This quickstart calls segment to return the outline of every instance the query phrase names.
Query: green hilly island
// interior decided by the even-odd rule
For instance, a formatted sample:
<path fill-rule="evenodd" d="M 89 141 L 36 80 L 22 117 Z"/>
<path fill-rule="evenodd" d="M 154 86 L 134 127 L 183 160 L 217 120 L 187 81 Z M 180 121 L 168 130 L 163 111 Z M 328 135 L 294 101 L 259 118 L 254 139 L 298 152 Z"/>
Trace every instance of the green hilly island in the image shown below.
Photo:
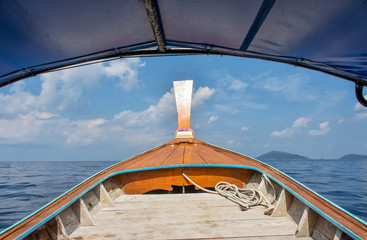
<path fill-rule="evenodd" d="M 295 154 L 279 151 L 272 151 L 261 155 L 256 158 L 263 161 L 270 160 L 306 160 L 310 158 L 301 155 Z"/>
<path fill-rule="evenodd" d="M 308 157 L 296 154 L 286 152 L 278 151 L 272 151 L 261 155 L 257 157 L 257 159 L 262 161 L 275 160 L 311 160 Z M 367 160 L 367 155 L 353 154 L 348 154 L 338 159 L 341 160 L 350 161 L 353 160 Z"/>
<path fill-rule="evenodd" d="M 340 158 L 340 160 L 367 160 L 367 155 L 353 154 L 349 154 L 347 155 L 346 155 Z"/>

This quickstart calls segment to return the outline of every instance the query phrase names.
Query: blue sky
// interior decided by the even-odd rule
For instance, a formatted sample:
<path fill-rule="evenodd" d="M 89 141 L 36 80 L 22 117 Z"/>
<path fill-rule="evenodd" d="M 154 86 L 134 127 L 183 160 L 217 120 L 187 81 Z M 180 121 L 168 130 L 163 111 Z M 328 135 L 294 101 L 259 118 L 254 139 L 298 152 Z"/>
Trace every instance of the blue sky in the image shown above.
<path fill-rule="evenodd" d="M 321 73 L 293 66 L 259 60 L 219 56 L 180 56 L 178 57 L 157 57 L 124 59 L 40 75 L 0 89 L 0 161 L 33 160 L 100 160 L 119 161 L 135 155 L 173 139 L 177 124 L 177 116 L 173 91 L 173 81 L 190 79 L 194 80 L 194 87 L 191 125 L 198 139 L 254 157 L 273 150 L 279 150 L 304 155 L 313 158 L 338 158 L 348 153 L 367 154 L 367 145 L 365 128 L 367 121 L 367 111 L 357 103 L 354 94 L 354 83 Z"/>

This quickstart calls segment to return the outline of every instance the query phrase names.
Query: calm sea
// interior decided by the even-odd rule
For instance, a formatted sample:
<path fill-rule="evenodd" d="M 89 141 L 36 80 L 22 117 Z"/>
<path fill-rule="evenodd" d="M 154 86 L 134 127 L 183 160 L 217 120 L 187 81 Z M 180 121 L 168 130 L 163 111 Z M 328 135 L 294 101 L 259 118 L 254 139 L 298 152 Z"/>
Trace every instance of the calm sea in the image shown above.
<path fill-rule="evenodd" d="M 30 214 L 87 178 L 101 170 L 115 163 L 113 162 L 69 162 L 0 162 L 0 231 L 1 231 Z M 270 165 L 282 171 L 343 208 L 364 220 L 367 221 L 367 161 L 359 160 L 352 161 L 328 160 L 318 160 L 296 161 L 287 160 L 279 161 L 274 160 L 266 162 Z"/>

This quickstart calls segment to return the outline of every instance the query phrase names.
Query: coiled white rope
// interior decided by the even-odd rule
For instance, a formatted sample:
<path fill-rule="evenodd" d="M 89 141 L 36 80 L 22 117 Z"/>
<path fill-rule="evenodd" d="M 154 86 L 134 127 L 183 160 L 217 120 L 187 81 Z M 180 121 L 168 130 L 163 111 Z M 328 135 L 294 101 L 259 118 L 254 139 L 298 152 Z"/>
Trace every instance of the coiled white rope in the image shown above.
<path fill-rule="evenodd" d="M 271 214 L 274 208 L 273 204 L 275 200 L 276 191 L 273 185 L 266 175 L 263 174 L 261 177 L 265 179 L 265 183 L 270 185 L 273 191 L 274 195 L 272 199 L 268 200 L 266 196 L 259 189 L 255 189 L 239 188 L 235 185 L 227 182 L 218 182 L 215 187 L 215 191 L 209 190 L 204 188 L 200 186 L 194 182 L 184 173 L 181 174 L 191 183 L 198 188 L 205 192 L 213 194 L 218 194 L 238 204 L 242 207 L 246 209 L 254 206 L 261 205 L 266 207 L 264 214 Z"/>

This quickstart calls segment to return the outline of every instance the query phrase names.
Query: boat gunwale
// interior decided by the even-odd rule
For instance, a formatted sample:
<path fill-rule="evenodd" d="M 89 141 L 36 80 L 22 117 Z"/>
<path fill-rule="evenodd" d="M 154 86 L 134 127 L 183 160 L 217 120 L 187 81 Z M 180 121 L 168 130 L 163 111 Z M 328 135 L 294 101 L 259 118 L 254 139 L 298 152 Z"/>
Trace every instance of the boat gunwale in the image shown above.
<path fill-rule="evenodd" d="M 124 163 L 129 162 L 148 153 L 159 149 L 164 147 L 166 145 L 164 144 L 163 144 L 143 152 L 132 157 L 121 161 L 114 164 L 105 168 L 89 177 L 84 180 L 67 191 L 63 193 L 46 204 L 42 207 L 33 212 L 0 232 L 0 236 L 8 231 L 13 228 L 40 212 L 60 199 L 64 196 L 67 195 L 74 190 L 80 187 L 87 182 L 91 180 L 106 171 L 111 170 L 119 165 Z M 26 235 L 23 234 L 29 231 L 29 229 L 25 231 L 20 235 L 15 238 L 16 239 L 22 239 L 32 232 L 30 232 Z M 85 194 L 84 191 L 76 197 L 75 198 L 79 199 L 81 196 Z M 43 220 L 40 222 L 44 222 Z M 107 179 L 110 178 L 109 176 Z M 21 238 L 19 237 L 24 236 Z"/>
<path fill-rule="evenodd" d="M 277 179 L 264 171 L 258 168 L 250 166 L 226 164 L 178 164 L 180 165 L 175 165 L 152 167 L 136 169 L 130 169 L 114 172 L 100 179 L 70 201 L 39 222 L 15 238 L 17 240 L 25 237 L 46 223 L 74 203 L 80 198 L 99 184 L 114 176 L 124 174 L 135 172 L 150 171 L 159 169 L 182 168 L 196 168 L 207 167 L 230 168 L 249 169 L 257 171 L 264 174 L 300 200 L 306 205 L 340 229 L 355 239 L 362 239 L 350 230 L 339 223 L 320 210 L 311 203 Z M 122 162 L 119 162 L 93 175 L 58 197 L 33 213 L 9 227 L 0 233 L 0 235 L 18 224 L 19 224 L 51 205 L 58 200 L 72 191 L 106 170 Z M 253 158 L 251 158 L 277 171 L 322 199 L 366 225 L 366 222 L 334 203 L 323 197 L 317 193 L 291 177 L 276 169 L 267 164 Z"/>
<path fill-rule="evenodd" d="M 326 201 L 330 203 L 332 205 L 336 207 L 340 210 L 346 213 L 352 217 L 358 220 L 364 224 L 367 225 L 367 221 L 364 220 L 345 209 L 341 207 L 337 204 L 333 202 L 321 195 L 316 192 L 297 180 L 280 170 L 264 162 L 253 157 L 248 156 L 244 154 L 231 150 L 211 144 L 205 142 L 204 144 L 225 150 L 235 154 L 249 158 L 257 161 L 258 162 L 263 164 L 270 168 L 271 168 L 277 171 L 290 179 L 300 185 L 304 188 L 310 191 L 314 194 Z M 274 177 L 270 176 L 273 180 L 278 181 Z M 289 188 L 285 186 L 283 186 L 286 188 Z M 240 166 L 238 165 L 233 165 L 236 166 Z M 259 169 L 259 171 L 263 171 L 261 170 Z M 270 174 L 266 174 L 267 176 Z M 281 185 L 285 185 L 283 184 L 281 183 Z"/>

